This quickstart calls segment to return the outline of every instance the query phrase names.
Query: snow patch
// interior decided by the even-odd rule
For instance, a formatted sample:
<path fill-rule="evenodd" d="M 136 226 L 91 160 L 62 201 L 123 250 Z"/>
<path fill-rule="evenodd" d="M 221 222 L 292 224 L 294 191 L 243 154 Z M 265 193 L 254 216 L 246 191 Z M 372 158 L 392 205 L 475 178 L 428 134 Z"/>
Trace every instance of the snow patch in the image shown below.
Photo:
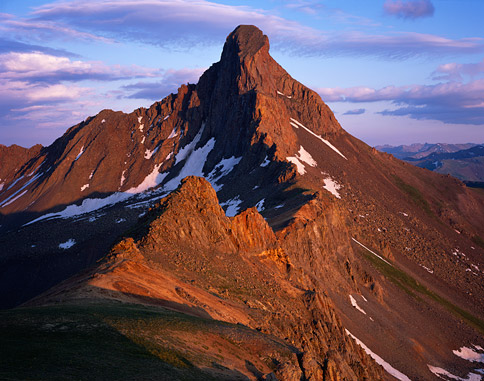
<path fill-rule="evenodd" d="M 266 167 L 270 162 L 269 158 L 268 160 L 267 154 L 264 159 L 263 163 L 260 164 L 260 167 Z"/>
<path fill-rule="evenodd" d="M 305 166 L 301 163 L 297 157 L 286 157 L 287 160 L 292 163 L 296 165 L 297 169 L 297 171 L 300 175 L 304 175 L 306 173 Z"/>
<path fill-rule="evenodd" d="M 141 123 L 143 117 L 141 116 L 139 116 L 138 119 L 138 123 Z"/>
<path fill-rule="evenodd" d="M 427 267 L 423 265 L 420 265 L 421 267 L 425 269 L 425 270 L 431 274 L 433 274 L 434 271 Z"/>
<path fill-rule="evenodd" d="M 306 163 L 312 167 L 316 167 L 317 165 L 317 163 L 307 151 L 306 151 L 301 145 L 298 153 L 300 161 L 301 160 Z"/>
<path fill-rule="evenodd" d="M 143 136 L 141 142 L 141 144 L 144 144 L 146 138 L 147 137 Z"/>
<path fill-rule="evenodd" d="M 357 344 L 371 357 L 375 360 L 375 362 L 383 367 L 387 373 L 388 373 L 399 380 L 404 381 L 411 381 L 406 375 L 394 368 L 388 363 L 379 356 L 373 352 L 361 341 L 352 334 L 346 328 L 345 330 L 347 335 L 354 339 Z"/>
<path fill-rule="evenodd" d="M 348 159 L 334 146 L 327 140 L 318 135 L 306 127 L 296 120 L 292 118 L 289 119 L 296 124 L 300 127 L 301 127 L 314 136 L 320 140 L 346 160 Z M 292 123 L 290 124 L 294 126 Z"/>
<path fill-rule="evenodd" d="M 92 171 L 89 176 L 89 180 L 92 179 L 93 175 L 94 175 L 94 171 Z"/>
<path fill-rule="evenodd" d="M 440 378 L 445 380 L 449 379 L 461 381 L 481 381 L 482 377 L 483 376 L 473 373 L 469 373 L 466 378 L 462 378 L 452 374 L 446 370 L 442 368 L 436 367 L 429 365 L 427 365 L 430 371 L 435 375 Z"/>
<path fill-rule="evenodd" d="M 125 169 L 122 173 L 120 181 L 120 187 L 124 184 L 125 180 L 126 180 L 125 175 L 126 170 Z"/>
<path fill-rule="evenodd" d="M 81 156 L 84 152 L 84 146 L 82 146 L 78 154 L 74 160 L 75 161 L 77 161 Z"/>
<path fill-rule="evenodd" d="M 80 188 L 81 192 L 88 188 L 89 188 L 89 184 L 86 184 L 84 185 Z"/>
<path fill-rule="evenodd" d="M 168 139 L 170 139 L 175 137 L 179 134 L 176 132 L 176 128 L 175 127 L 167 138 Z"/>
<path fill-rule="evenodd" d="M 105 123 L 105 119 L 102 119 L 101 123 Z"/>
<path fill-rule="evenodd" d="M 352 240 L 361 246 L 374 255 L 386 263 L 393 267 L 393 265 L 384 258 L 379 255 L 371 250 L 361 243 L 352 237 Z"/>
<path fill-rule="evenodd" d="M 120 223 L 124 222 L 127 220 L 124 218 L 117 218 L 115 222 L 119 224 Z"/>
<path fill-rule="evenodd" d="M 215 144 L 215 138 L 211 138 L 204 146 L 194 150 L 194 148 L 201 138 L 204 128 L 202 128 L 192 142 L 186 146 L 191 146 L 189 150 L 182 152 L 180 151 L 175 158 L 178 164 L 182 159 L 178 158 L 181 152 L 183 160 L 184 158 L 189 155 L 183 167 L 177 177 L 173 178 L 164 185 L 163 189 L 167 191 L 175 190 L 178 186 L 183 178 L 190 176 L 197 176 L 204 177 L 203 168 L 209 154 L 212 150 Z"/>
<path fill-rule="evenodd" d="M 145 159 L 151 159 L 152 156 L 158 151 L 159 147 L 159 146 L 157 147 L 153 150 L 146 149 L 144 156 Z"/>
<path fill-rule="evenodd" d="M 293 157 L 287 157 L 286 159 L 296 165 L 298 173 L 302 175 L 304 175 L 306 172 L 304 164 L 301 163 L 301 161 L 307 164 L 312 167 L 318 166 L 317 165 L 317 163 L 307 151 L 301 146 L 297 154 Z"/>
<path fill-rule="evenodd" d="M 258 211 L 259 212 L 263 211 L 265 209 L 264 206 L 265 199 L 260 200 L 256 205 L 256 208 Z"/>
<path fill-rule="evenodd" d="M 76 241 L 73 239 L 69 239 L 68 241 L 59 244 L 58 247 L 65 250 L 70 248 L 76 244 Z"/>
<path fill-rule="evenodd" d="M 217 185 L 218 181 L 232 171 L 237 164 L 241 161 L 242 157 L 237 157 L 233 156 L 226 159 L 222 159 L 214 168 L 207 177 L 207 179 L 211 184 L 214 189 L 218 192 L 223 186 L 223 184 Z"/>
<path fill-rule="evenodd" d="M 8 202 L 4 202 L 8 200 L 13 196 L 11 196 L 3 202 L 1 207 L 4 207 L 14 202 L 18 199 L 24 195 L 29 191 L 27 189 L 20 194 L 9 201 Z"/>
<path fill-rule="evenodd" d="M 231 217 L 235 216 L 238 212 L 239 210 L 239 206 L 242 202 L 242 200 L 240 200 L 239 196 L 236 196 L 235 198 L 228 200 L 225 202 L 220 204 L 221 207 L 227 207 L 225 211 L 226 216 Z"/>
<path fill-rule="evenodd" d="M 25 177 L 23 175 L 17 179 L 11 184 L 10 185 L 6 190 L 7 191 L 13 187 L 21 180 Z"/>
<path fill-rule="evenodd" d="M 280 95 L 287 97 L 289 99 L 293 98 L 291 97 L 293 96 L 289 96 L 279 91 L 277 91 L 277 94 Z"/>
<path fill-rule="evenodd" d="M 357 303 L 356 299 L 351 295 L 349 295 L 349 296 L 352 306 L 362 313 L 366 315 L 366 313 Z"/>
<path fill-rule="evenodd" d="M 343 187 L 335 181 L 329 176 L 323 172 L 320 173 L 328 177 L 323 179 L 324 183 L 324 184 L 323 188 L 330 192 L 332 194 L 337 198 L 341 199 L 341 197 L 338 191 Z"/>
<path fill-rule="evenodd" d="M 12 203 L 22 196 L 27 192 L 27 190 L 23 191 L 26 188 L 37 179 L 41 176 L 43 175 L 43 173 L 39 173 L 26 182 L 23 186 L 7 198 L 0 203 L 0 207 L 3 207 L 8 205 Z M 20 177 L 22 178 L 17 179 L 14 183 L 17 183 L 20 179 L 24 178 L 24 176 Z M 7 190 L 11 188 L 14 184 L 7 189 Z M 18 193 L 23 192 L 20 194 Z"/>
<path fill-rule="evenodd" d="M 168 115 L 164 117 L 163 121 L 167 120 L 169 118 L 171 114 L 168 114 Z"/>
<path fill-rule="evenodd" d="M 160 173 L 159 168 L 161 167 L 162 163 L 155 165 L 151 173 L 147 175 L 143 181 L 136 187 L 131 188 L 126 191 L 127 194 L 126 198 L 132 196 L 130 195 L 143 192 L 160 184 L 169 173 Z"/>
<path fill-rule="evenodd" d="M 479 362 L 484 363 L 484 353 L 480 353 L 471 348 L 467 347 L 463 346 L 465 347 L 462 347 L 458 350 L 453 350 L 454 355 L 455 355 L 463 359 L 473 362 Z"/>

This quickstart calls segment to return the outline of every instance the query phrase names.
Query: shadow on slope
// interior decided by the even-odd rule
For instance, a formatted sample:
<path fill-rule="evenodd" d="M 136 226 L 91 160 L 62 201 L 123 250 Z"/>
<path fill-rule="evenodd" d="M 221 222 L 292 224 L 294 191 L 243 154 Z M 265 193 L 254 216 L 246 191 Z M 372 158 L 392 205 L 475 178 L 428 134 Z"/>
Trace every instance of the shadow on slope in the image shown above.
<path fill-rule="evenodd" d="M 228 379 L 235 380 L 248 380 L 247 376 L 237 369 L 242 369 L 247 374 L 259 375 L 268 371 L 268 366 L 260 363 L 258 352 L 269 349 L 278 351 L 284 356 L 291 357 L 293 352 L 290 348 L 243 326 L 187 315 L 164 308 L 111 303 L 92 303 L 22 308 L 0 312 L 0 336 L 2 343 L 0 350 L 0 379 L 46 379 L 55 380 L 74 379 L 133 380 L 137 379 L 206 380 Z"/>

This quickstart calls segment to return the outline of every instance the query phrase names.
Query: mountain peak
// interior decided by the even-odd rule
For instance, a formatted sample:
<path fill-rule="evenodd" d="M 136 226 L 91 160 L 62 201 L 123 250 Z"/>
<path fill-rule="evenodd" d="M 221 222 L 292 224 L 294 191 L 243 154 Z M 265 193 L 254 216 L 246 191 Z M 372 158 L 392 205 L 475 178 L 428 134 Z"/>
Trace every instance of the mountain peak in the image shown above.
<path fill-rule="evenodd" d="M 269 40 L 267 36 L 263 34 L 263 32 L 255 26 L 251 25 L 240 25 L 227 37 L 222 56 L 237 54 L 241 60 L 252 57 L 261 50 L 269 51 Z"/>

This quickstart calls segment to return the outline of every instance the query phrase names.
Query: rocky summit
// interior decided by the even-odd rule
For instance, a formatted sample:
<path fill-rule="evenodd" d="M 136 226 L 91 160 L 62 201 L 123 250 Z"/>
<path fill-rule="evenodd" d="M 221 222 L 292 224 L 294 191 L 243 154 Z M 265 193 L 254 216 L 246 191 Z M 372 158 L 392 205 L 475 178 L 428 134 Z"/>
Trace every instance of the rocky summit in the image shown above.
<path fill-rule="evenodd" d="M 1 317 L 0 379 L 74 379 L 387 380 L 480 379 L 484 358 L 484 194 L 454 178 L 415 167 L 368 146 L 345 131 L 319 95 L 292 78 L 269 54 L 269 39 L 257 27 L 240 25 L 227 37 L 220 61 L 212 65 L 195 85 L 189 84 L 147 109 L 141 108 L 130 114 L 105 110 L 73 127 L 48 147 L 0 147 L 0 255 Z"/>

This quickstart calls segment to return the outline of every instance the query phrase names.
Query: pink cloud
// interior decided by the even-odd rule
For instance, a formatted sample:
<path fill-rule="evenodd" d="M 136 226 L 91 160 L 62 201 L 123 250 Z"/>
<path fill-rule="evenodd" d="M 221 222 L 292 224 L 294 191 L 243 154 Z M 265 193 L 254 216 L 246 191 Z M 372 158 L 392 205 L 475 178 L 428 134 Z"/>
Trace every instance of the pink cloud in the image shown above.
<path fill-rule="evenodd" d="M 387 101 L 392 103 L 397 109 L 381 111 L 383 115 L 409 116 L 416 119 L 438 120 L 447 123 L 484 125 L 484 104 L 483 100 L 484 88 L 484 79 L 478 79 L 466 83 L 456 82 L 449 82 L 430 85 L 389 86 L 379 89 L 375 89 L 367 87 L 337 88 L 326 88 L 316 89 L 324 100 L 330 102 L 350 102 L 354 103 Z"/>
<path fill-rule="evenodd" d="M 462 81 L 465 75 L 466 76 L 473 78 L 479 77 L 484 75 L 484 58 L 481 62 L 477 63 L 460 64 L 456 63 L 449 63 L 441 65 L 437 68 L 433 74 L 433 79 L 444 80 L 451 80 Z"/>
<path fill-rule="evenodd" d="M 435 9 L 431 1 L 429 0 L 386 0 L 383 7 L 385 12 L 387 14 L 403 18 L 416 19 L 416 18 L 427 17 L 433 16 Z"/>
<path fill-rule="evenodd" d="M 12 52 L 0 54 L 0 72 L 3 78 L 14 80 L 41 80 L 45 82 L 55 83 L 63 80 L 78 81 L 85 79 L 94 80 L 114 80 L 130 78 L 149 77 L 154 77 L 160 74 L 159 69 L 155 69 L 145 68 L 133 65 L 128 67 L 119 65 L 108 66 L 100 62 L 73 60 L 67 57 L 52 55 L 36 51 L 31 52 Z"/>

